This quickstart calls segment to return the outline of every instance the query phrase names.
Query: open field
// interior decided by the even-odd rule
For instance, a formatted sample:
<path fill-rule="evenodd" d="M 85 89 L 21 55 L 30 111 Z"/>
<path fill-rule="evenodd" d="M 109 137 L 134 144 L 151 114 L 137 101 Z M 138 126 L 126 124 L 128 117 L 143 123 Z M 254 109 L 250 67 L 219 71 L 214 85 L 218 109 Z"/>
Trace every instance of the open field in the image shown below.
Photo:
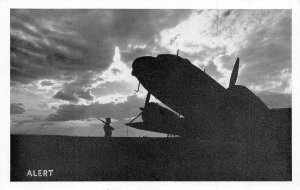
<path fill-rule="evenodd" d="M 250 180 L 291 180 L 291 155 L 290 142 L 280 142 L 285 144 L 285 146 L 278 144 L 270 146 L 263 146 L 253 149 L 253 145 L 238 143 L 203 141 L 196 139 L 172 138 L 126 138 L 80 137 L 58 136 L 16 135 L 11 135 L 11 181 L 86 181 L 151 181 L 155 180 L 172 181 L 182 181 L 241 180 L 245 181 Z M 38 170 L 53 170 L 52 176 L 30 176 L 26 176 L 29 169 L 31 173 Z"/>

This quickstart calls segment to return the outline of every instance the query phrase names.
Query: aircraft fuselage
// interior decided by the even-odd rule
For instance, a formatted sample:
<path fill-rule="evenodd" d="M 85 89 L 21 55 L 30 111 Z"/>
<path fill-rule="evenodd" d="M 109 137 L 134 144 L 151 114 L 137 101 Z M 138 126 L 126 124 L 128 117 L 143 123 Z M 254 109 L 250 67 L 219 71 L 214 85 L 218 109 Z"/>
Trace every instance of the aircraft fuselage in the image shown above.
<path fill-rule="evenodd" d="M 230 79 L 229 88 L 226 89 L 204 72 L 195 66 L 188 60 L 175 55 L 163 54 L 156 57 L 145 56 L 138 58 L 132 64 L 133 69 L 132 73 L 148 91 L 145 107 L 150 104 L 149 102 L 150 93 L 170 108 L 183 116 L 184 120 L 173 119 L 159 112 L 161 108 L 157 109 L 152 109 L 150 116 L 144 117 L 149 112 L 143 112 L 142 114 L 145 125 L 137 124 L 131 126 L 145 130 L 156 131 L 165 131 L 169 134 L 183 135 L 188 137 L 193 136 L 199 137 L 205 139 L 234 139 L 243 140 L 248 138 L 249 130 L 256 127 L 260 130 L 269 126 L 268 123 L 271 110 L 266 105 L 263 101 L 246 87 L 235 84 L 237 79 L 239 64 L 239 58 L 237 59 Z M 171 126 L 176 126 L 173 131 Z M 165 121 L 168 121 L 168 126 Z"/>
<path fill-rule="evenodd" d="M 223 104 L 223 96 L 225 92 L 225 88 L 220 85 L 213 79 L 187 60 L 175 55 L 169 55 L 163 54 L 156 57 L 157 58 L 147 56 L 138 58 L 134 61 L 132 75 L 136 76 L 141 83 L 149 92 L 166 105 L 175 111 L 185 116 L 203 117 L 207 114 L 216 113 Z"/>

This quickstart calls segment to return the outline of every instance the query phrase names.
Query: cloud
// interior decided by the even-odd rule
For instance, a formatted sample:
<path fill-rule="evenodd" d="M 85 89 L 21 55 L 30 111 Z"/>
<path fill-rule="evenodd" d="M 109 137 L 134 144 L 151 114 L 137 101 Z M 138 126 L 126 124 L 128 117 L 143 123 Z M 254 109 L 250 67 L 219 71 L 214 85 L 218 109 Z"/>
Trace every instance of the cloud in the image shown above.
<path fill-rule="evenodd" d="M 39 84 L 42 86 L 51 86 L 55 84 L 50 81 L 43 81 Z"/>
<path fill-rule="evenodd" d="M 260 89 L 276 92 L 284 92 L 286 88 L 289 88 L 289 81 L 291 78 L 291 11 L 280 11 L 276 14 L 272 14 L 273 18 L 269 18 L 262 20 L 267 24 L 259 28 L 248 37 L 248 41 L 246 46 L 238 51 L 236 55 L 241 57 L 241 63 L 245 65 L 240 77 L 239 82 L 248 86 L 260 86 Z M 274 85 L 276 83 L 279 85 Z"/>
<path fill-rule="evenodd" d="M 238 79 L 238 83 L 246 86 L 256 91 L 269 91 L 282 93 L 285 92 L 291 93 L 290 85 L 291 73 L 291 11 L 274 11 L 267 14 L 268 15 L 262 14 L 256 18 L 261 18 L 261 24 L 251 24 L 255 26 L 252 31 L 247 34 L 246 38 L 246 43 L 235 52 L 231 54 L 221 55 L 213 62 L 217 65 L 217 70 L 224 74 L 224 79 L 221 81 L 227 81 L 236 58 L 240 56 L 240 70 Z M 282 72 L 284 72 L 284 77 L 281 76 Z"/>
<path fill-rule="evenodd" d="M 121 73 L 121 71 L 119 69 L 115 68 L 114 68 L 111 70 L 114 75 L 118 74 L 116 73 Z"/>
<path fill-rule="evenodd" d="M 78 97 L 86 100 L 91 101 L 95 98 L 93 97 L 95 96 L 91 95 L 91 91 L 89 90 L 85 90 L 87 91 L 81 91 L 77 92 Z"/>
<path fill-rule="evenodd" d="M 229 16 L 233 10 L 229 10 L 225 12 L 221 15 L 224 17 Z"/>
<path fill-rule="evenodd" d="M 75 103 L 79 102 L 79 99 L 84 99 L 89 101 L 93 101 L 94 97 L 91 93 L 90 88 L 91 88 L 93 83 L 97 81 L 93 76 L 95 75 L 95 72 L 91 71 L 87 71 L 89 72 L 77 73 L 75 76 L 73 80 L 69 82 L 65 82 L 60 88 L 60 90 L 52 97 L 54 98 L 72 102 Z"/>
<path fill-rule="evenodd" d="M 95 33 L 89 35 L 88 28 L 83 29 L 78 22 L 86 16 L 86 12 L 79 12 L 75 10 L 70 11 L 62 10 L 12 10 L 11 15 L 11 69 L 12 79 L 22 83 L 26 83 L 36 79 L 51 78 L 64 78 L 63 74 L 65 72 L 93 70 L 102 70 L 107 68 L 112 59 L 114 45 L 106 42 L 104 38 L 96 38 Z M 99 20 L 104 19 L 101 16 Z M 89 24 L 92 24 L 90 19 Z"/>
<path fill-rule="evenodd" d="M 155 46 L 155 40 L 162 29 L 175 26 L 179 22 L 184 19 L 190 14 L 191 10 L 111 10 L 107 9 L 97 10 L 45 10 L 41 9 L 37 10 L 11 9 L 11 84 L 17 86 L 24 88 L 30 84 L 39 81 L 43 81 L 36 87 L 36 91 L 47 92 L 45 98 L 52 97 L 59 100 L 68 101 L 72 103 L 87 103 L 83 101 L 92 101 L 101 94 L 93 94 L 100 84 L 108 82 L 119 81 L 123 80 L 130 82 L 130 68 L 125 64 L 130 64 L 135 57 L 153 50 L 149 48 Z M 145 52 L 135 53 L 137 47 L 148 47 Z M 121 63 L 120 57 L 126 61 Z M 117 55 L 117 61 L 114 59 Z M 127 48 L 131 46 L 134 48 Z"/>
<path fill-rule="evenodd" d="M 26 118 L 25 120 L 25 118 L 21 120 L 12 120 L 12 121 L 14 124 L 14 126 L 19 127 L 24 125 L 25 124 L 32 123 L 30 124 L 37 123 L 44 122 L 44 117 L 43 117 L 39 115 L 28 115 Z M 43 126 L 43 124 L 40 125 Z"/>
<path fill-rule="evenodd" d="M 131 83 L 128 83 L 124 81 L 115 81 L 111 82 L 107 82 L 103 84 L 101 84 L 96 88 L 92 89 L 92 93 L 95 94 L 97 94 L 97 96 L 103 96 L 112 95 L 117 93 L 125 95 L 134 93 L 133 92 L 133 87 Z"/>
<path fill-rule="evenodd" d="M 227 87 L 231 72 L 234 64 L 237 57 L 240 57 L 240 70 L 237 83 L 258 90 L 265 90 L 282 93 L 291 93 L 290 81 L 291 77 L 291 10 L 206 10 L 201 12 L 193 11 L 189 18 L 176 26 L 161 31 L 159 43 L 162 47 L 168 48 L 169 52 L 174 52 L 180 48 L 180 55 L 187 57 L 193 63 L 200 67 L 209 67 L 213 77 L 217 79 L 224 87 Z M 280 74 L 285 71 L 284 77 L 280 77 Z M 277 77 L 273 77 L 274 73 L 278 73 Z M 172 43 L 175 37 L 177 43 Z M 215 67 L 209 65 L 214 63 Z"/>
<path fill-rule="evenodd" d="M 53 97 L 53 98 L 62 100 L 67 101 L 68 101 L 76 103 L 80 100 L 72 94 L 69 93 L 64 91 L 58 91 Z"/>
<path fill-rule="evenodd" d="M 113 58 L 115 46 L 126 47 L 130 43 L 147 43 L 153 41 L 156 34 L 163 28 L 170 27 L 176 24 L 183 18 L 189 14 L 190 10 L 109 10 L 107 9 L 99 10 L 28 10 L 13 9 L 11 12 L 11 80 L 23 83 L 27 83 L 33 80 L 55 78 L 64 79 L 64 74 L 69 74 L 78 71 L 95 71 L 100 72 L 108 68 Z"/>
<path fill-rule="evenodd" d="M 51 121 L 62 121 L 77 120 L 81 120 L 91 118 L 95 118 L 98 116 L 105 118 L 106 117 L 110 117 L 118 120 L 122 120 L 125 118 L 132 117 L 138 114 L 139 110 L 138 108 L 144 104 L 144 100 L 134 95 L 128 97 L 124 103 L 109 103 L 101 104 L 97 102 L 89 105 L 82 105 L 66 104 L 60 105 L 55 113 L 48 116 L 46 120 Z"/>
<path fill-rule="evenodd" d="M 133 62 L 133 60 L 139 57 L 147 55 L 150 56 L 154 56 L 155 54 L 155 52 L 152 52 L 150 47 L 149 46 L 144 48 L 140 48 L 140 47 L 135 48 L 131 46 L 132 47 L 128 47 L 121 52 L 122 54 L 122 58 L 121 56 L 122 61 L 126 62 L 124 63 Z"/>
<path fill-rule="evenodd" d="M 10 114 L 23 114 L 25 111 L 24 107 L 23 109 L 23 104 L 21 103 L 11 103 L 10 106 Z"/>
<path fill-rule="evenodd" d="M 291 107 L 292 105 L 291 98 L 291 94 L 282 93 L 270 92 L 266 91 L 263 91 L 256 93 L 266 104 L 269 108 L 284 108 Z"/>

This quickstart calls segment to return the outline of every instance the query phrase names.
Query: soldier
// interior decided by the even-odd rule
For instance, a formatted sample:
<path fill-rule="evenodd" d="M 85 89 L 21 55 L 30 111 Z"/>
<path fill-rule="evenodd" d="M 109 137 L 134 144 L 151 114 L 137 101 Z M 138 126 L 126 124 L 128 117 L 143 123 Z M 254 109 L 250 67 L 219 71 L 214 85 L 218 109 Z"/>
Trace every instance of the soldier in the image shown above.
<path fill-rule="evenodd" d="M 105 124 L 103 127 L 105 133 L 105 137 L 110 137 L 112 136 L 112 132 L 114 129 L 114 128 L 110 126 L 111 120 L 110 118 L 106 118 L 106 121 L 104 121 L 98 117 L 96 118 L 101 121 Z"/>
<path fill-rule="evenodd" d="M 105 124 L 103 128 L 105 133 L 105 137 L 111 137 L 112 136 L 112 132 L 114 129 L 114 128 L 110 126 L 111 120 L 110 118 L 106 118 L 106 120 Z"/>

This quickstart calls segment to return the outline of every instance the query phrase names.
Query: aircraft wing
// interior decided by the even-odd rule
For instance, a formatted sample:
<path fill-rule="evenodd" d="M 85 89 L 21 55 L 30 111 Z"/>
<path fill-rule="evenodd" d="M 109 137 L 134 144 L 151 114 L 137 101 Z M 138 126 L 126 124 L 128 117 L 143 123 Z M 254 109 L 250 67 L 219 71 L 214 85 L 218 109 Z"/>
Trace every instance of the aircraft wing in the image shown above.
<path fill-rule="evenodd" d="M 137 122 L 133 123 L 126 123 L 124 124 L 130 127 L 140 129 L 144 128 L 146 124 L 143 122 Z"/>
<path fill-rule="evenodd" d="M 134 123 L 126 123 L 127 126 L 141 130 L 145 130 L 146 131 L 162 133 L 176 135 L 183 135 L 183 129 L 181 125 L 176 126 L 174 125 L 170 126 L 167 124 L 163 125 L 159 125 L 155 126 L 154 124 L 150 124 L 143 122 L 136 122 Z"/>

